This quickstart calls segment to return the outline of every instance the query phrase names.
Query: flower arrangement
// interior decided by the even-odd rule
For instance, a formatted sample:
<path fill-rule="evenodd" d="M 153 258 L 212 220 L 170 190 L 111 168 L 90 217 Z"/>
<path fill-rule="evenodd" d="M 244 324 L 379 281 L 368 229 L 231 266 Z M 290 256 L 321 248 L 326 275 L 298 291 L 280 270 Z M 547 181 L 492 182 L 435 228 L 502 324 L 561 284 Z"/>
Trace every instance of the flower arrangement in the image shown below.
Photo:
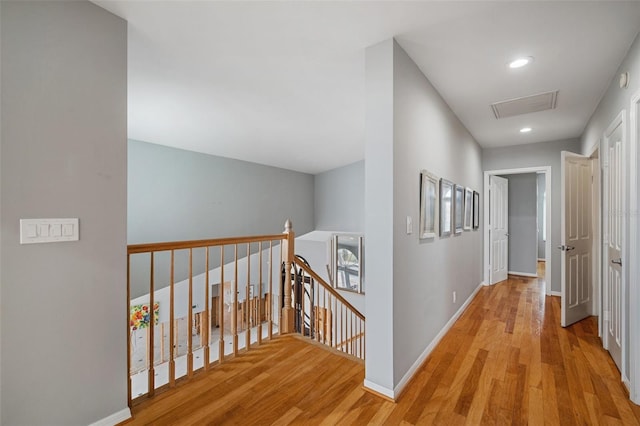
<path fill-rule="evenodd" d="M 149 311 L 149 304 L 140 304 L 131 306 L 130 313 L 130 326 L 132 330 L 135 330 L 144 328 L 148 328 L 150 324 L 150 318 L 151 314 Z M 159 315 L 159 302 L 155 302 L 153 311 L 154 325 L 158 325 Z"/>

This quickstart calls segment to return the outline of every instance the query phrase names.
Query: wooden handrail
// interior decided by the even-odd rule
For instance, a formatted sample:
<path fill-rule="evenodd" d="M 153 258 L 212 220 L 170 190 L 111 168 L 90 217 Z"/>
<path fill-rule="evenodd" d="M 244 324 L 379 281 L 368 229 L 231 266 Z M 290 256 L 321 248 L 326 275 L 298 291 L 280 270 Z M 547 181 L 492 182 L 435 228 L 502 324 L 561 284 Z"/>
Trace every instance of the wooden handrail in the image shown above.
<path fill-rule="evenodd" d="M 301 268 L 317 282 L 321 284 L 327 292 L 328 292 L 332 295 L 355 314 L 359 318 L 364 321 L 365 317 L 361 312 L 352 305 L 324 280 L 308 266 L 294 257 L 294 263 Z"/>
<path fill-rule="evenodd" d="M 298 261 L 294 255 L 295 237 L 291 221 L 287 220 L 283 234 L 233 237 L 184 241 L 137 244 L 127 246 L 127 297 L 129 308 L 127 315 L 128 353 L 127 367 L 129 372 L 128 391 L 129 402 L 138 395 L 153 395 L 157 387 L 175 387 L 177 379 L 183 376 L 190 379 L 198 368 L 209 369 L 214 362 L 221 363 L 230 355 L 235 356 L 240 352 L 239 334 L 244 333 L 244 351 L 262 343 L 264 309 L 268 340 L 275 334 L 301 333 L 348 354 L 364 359 L 364 315 L 307 265 Z M 133 329 L 130 322 L 132 273 L 131 264 L 133 255 L 149 259 L 147 264 L 140 262 L 143 274 L 136 278 L 143 286 L 144 274 L 148 274 L 148 297 L 135 302 L 149 305 L 146 326 L 147 341 L 144 347 L 146 361 L 142 370 L 131 365 L 142 363 L 142 357 L 133 358 Z M 211 268 L 210 250 L 213 246 L 220 250 L 219 284 L 217 297 L 211 294 Z M 176 284 L 176 251 L 188 250 L 186 279 Z M 155 347 L 160 344 L 160 363 L 165 364 L 165 339 L 169 348 L 167 378 L 156 378 Z M 194 277 L 194 255 L 204 250 L 205 277 Z M 156 269 L 161 270 L 164 282 L 166 273 L 161 267 L 168 267 L 168 292 L 162 288 L 157 299 L 158 279 Z M 163 304 L 163 314 L 158 337 L 156 336 L 155 311 L 156 301 Z M 186 324 L 186 353 L 181 352 L 178 338 L 179 324 Z M 212 321 L 216 321 L 219 328 L 217 355 L 210 349 L 215 340 L 211 337 Z M 239 247 L 246 248 L 246 264 L 241 272 Z M 176 372 L 176 362 L 185 357 L 187 371 Z M 192 331 L 194 320 L 201 346 L 194 345 Z M 233 260 L 227 264 L 225 256 L 226 249 L 233 249 Z M 176 290 L 179 285 L 182 296 L 186 286 L 186 300 L 177 299 Z M 240 303 L 238 291 L 240 285 L 244 285 L 244 300 Z M 296 275 L 281 272 L 295 270 L 305 276 L 299 281 Z M 144 390 L 140 373 L 146 369 L 147 382 Z M 279 245 L 280 259 L 273 258 L 274 245 Z M 257 278 L 257 294 L 251 295 L 251 288 Z M 202 305 L 196 303 L 195 294 L 205 299 Z M 161 252 L 169 252 L 168 266 L 164 256 L 157 256 Z M 166 340 L 164 331 L 166 321 L 170 327 Z M 134 396 L 131 383 L 135 376 L 136 391 Z M 177 315 L 177 306 L 187 311 Z M 241 283 L 239 272 L 247 273 Z M 274 272 L 279 278 L 274 284 Z M 263 279 L 268 286 L 265 293 Z M 307 290 L 304 283 L 310 284 Z"/>
<path fill-rule="evenodd" d="M 132 244 L 127 247 L 127 299 L 129 308 L 127 314 L 128 355 L 127 368 L 129 375 L 127 394 L 130 404 L 137 396 L 154 394 L 157 387 L 175 387 L 179 377 L 191 378 L 197 369 L 208 369 L 215 363 L 222 363 L 229 354 L 225 354 L 226 349 L 231 349 L 231 356 L 237 355 L 240 349 L 249 350 L 263 341 L 262 301 L 269 304 L 264 306 L 268 334 L 267 339 L 271 339 L 275 333 L 281 334 L 294 332 L 290 328 L 284 327 L 281 321 L 282 311 L 274 318 L 275 312 L 288 310 L 281 309 L 278 299 L 282 294 L 274 294 L 273 275 L 281 276 L 279 264 L 284 262 L 283 256 L 290 257 L 287 249 L 294 250 L 292 222 L 287 220 L 284 233 L 276 234 L 167 242 Z M 144 301 L 144 295 L 140 296 L 142 306 L 149 305 L 144 327 L 147 338 L 137 350 L 146 352 L 134 360 L 134 350 L 132 345 L 142 338 L 133 334 L 131 311 L 132 260 L 134 256 L 148 257 L 147 263 L 138 262 L 141 268 L 145 268 L 137 279 L 149 292 Z M 159 287 L 155 269 L 163 270 L 164 265 L 169 269 L 168 284 L 163 297 L 168 298 L 162 308 L 167 314 L 160 324 L 156 324 L 156 292 Z M 219 282 L 218 295 L 213 297 L 210 292 L 211 264 L 210 251 L 212 247 L 220 250 Z M 176 251 L 188 251 L 186 279 L 176 284 Z M 241 282 L 245 287 L 245 301 L 240 304 L 238 297 L 240 252 L 238 247 L 246 247 L 246 254 L 242 255 L 246 265 L 246 279 Z M 155 348 L 160 343 L 160 365 L 165 363 L 165 339 L 169 348 L 167 377 L 156 379 Z M 194 255 L 203 251 L 205 268 L 204 279 L 194 277 Z M 176 287 L 186 288 L 186 299 L 179 302 L 186 311 L 177 318 L 176 311 L 177 306 Z M 186 326 L 186 354 L 180 351 L 178 329 L 183 319 Z M 211 335 L 213 320 L 219 327 L 217 355 L 210 349 L 215 342 Z M 232 249 L 234 254 L 229 271 L 225 259 L 225 249 Z M 186 370 L 176 371 L 176 361 L 185 356 Z M 257 270 L 257 294 L 251 297 L 252 275 L 256 275 Z M 273 245 L 280 245 L 280 260 L 273 259 Z M 230 295 L 225 295 L 226 274 L 230 271 Z M 157 269 L 160 252 L 171 254 Z M 200 346 L 194 344 L 193 329 L 195 320 L 196 333 L 200 336 Z M 244 348 L 239 347 L 238 331 L 244 332 Z M 268 280 L 268 293 L 263 294 L 263 279 Z M 203 305 L 195 305 L 196 288 L 199 300 L 204 297 Z M 164 337 L 165 321 L 169 326 L 168 340 Z M 143 362 L 143 356 L 146 360 L 142 368 L 131 366 Z M 132 392 L 132 380 L 136 380 L 136 391 Z M 265 249 L 269 250 L 267 265 L 264 253 Z M 146 384 L 140 373 L 146 370 Z M 231 348 L 226 348 L 228 339 L 232 339 Z M 230 309 L 226 313 L 225 305 L 231 303 Z M 251 253 L 254 249 L 258 250 L 256 257 Z M 266 267 L 267 277 L 262 275 Z"/>
<path fill-rule="evenodd" d="M 287 240 L 287 234 L 275 234 L 273 235 L 247 236 L 237 237 L 229 237 L 213 239 L 196 240 L 192 240 L 172 242 L 148 243 L 128 245 L 127 250 L 128 254 L 133 254 L 154 252 L 195 248 L 230 245 L 257 242 L 265 242 L 277 240 Z"/>

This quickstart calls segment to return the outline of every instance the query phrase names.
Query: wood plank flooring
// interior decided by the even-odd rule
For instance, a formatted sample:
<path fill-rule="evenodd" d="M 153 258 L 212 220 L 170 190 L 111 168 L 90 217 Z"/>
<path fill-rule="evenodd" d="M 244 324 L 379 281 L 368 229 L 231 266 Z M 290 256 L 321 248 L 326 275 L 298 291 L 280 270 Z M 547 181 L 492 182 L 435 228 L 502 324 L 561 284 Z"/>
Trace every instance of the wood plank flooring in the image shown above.
<path fill-rule="evenodd" d="M 226 424 L 259 425 L 319 424 L 326 425 L 481 425 L 640 425 L 640 408 L 629 401 L 614 363 L 601 346 L 594 317 L 564 329 L 559 326 L 559 297 L 544 297 L 542 281 L 511 276 L 506 282 L 481 289 L 474 300 L 418 371 L 396 403 L 389 402 L 363 390 L 364 367 L 361 362 L 342 356 L 292 336 L 281 337 L 226 362 L 210 371 L 142 403 L 132 409 L 134 418 L 125 424 L 181 425 Z"/>

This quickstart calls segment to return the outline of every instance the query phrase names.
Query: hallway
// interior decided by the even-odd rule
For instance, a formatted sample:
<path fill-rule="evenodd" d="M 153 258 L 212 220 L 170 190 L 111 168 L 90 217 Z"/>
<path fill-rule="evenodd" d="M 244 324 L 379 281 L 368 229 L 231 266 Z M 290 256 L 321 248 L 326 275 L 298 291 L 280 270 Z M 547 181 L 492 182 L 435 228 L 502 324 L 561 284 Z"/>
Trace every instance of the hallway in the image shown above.
<path fill-rule="evenodd" d="M 133 408 L 134 419 L 126 424 L 389 424 L 447 424 L 545 424 L 549 425 L 596 424 L 640 425 L 640 408 L 629 402 L 614 363 L 601 347 L 595 318 L 589 318 L 566 329 L 559 327 L 559 297 L 544 297 L 542 280 L 510 276 L 508 280 L 491 287 L 483 287 L 469 307 L 419 370 L 395 404 L 381 399 L 363 390 L 361 385 L 364 377 L 362 364 L 292 337 L 283 337 L 228 362 L 188 384 L 166 392 Z"/>

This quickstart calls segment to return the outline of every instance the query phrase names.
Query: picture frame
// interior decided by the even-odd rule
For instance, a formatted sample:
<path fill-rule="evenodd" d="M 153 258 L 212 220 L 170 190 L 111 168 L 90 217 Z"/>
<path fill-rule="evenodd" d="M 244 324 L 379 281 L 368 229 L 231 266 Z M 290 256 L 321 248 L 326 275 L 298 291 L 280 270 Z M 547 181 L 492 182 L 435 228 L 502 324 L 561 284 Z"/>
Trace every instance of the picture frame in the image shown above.
<path fill-rule="evenodd" d="M 453 231 L 453 208 L 454 184 L 446 179 L 440 179 L 440 215 L 439 219 L 440 225 L 440 237 L 449 236 Z"/>
<path fill-rule="evenodd" d="M 334 234 L 332 242 L 332 261 L 333 285 L 337 289 L 363 294 L 364 292 L 364 276 L 363 272 L 364 246 L 364 236 L 356 234 Z"/>
<path fill-rule="evenodd" d="M 464 214 L 464 218 L 463 229 L 468 231 L 472 229 L 473 209 L 473 191 L 469 188 L 465 188 Z"/>
<path fill-rule="evenodd" d="M 479 193 L 475 191 L 473 191 L 473 222 L 472 226 L 475 231 L 479 228 L 479 208 L 480 210 L 479 203 Z"/>
<path fill-rule="evenodd" d="M 419 237 L 421 239 L 435 238 L 437 232 L 439 211 L 439 178 L 425 170 L 422 170 L 420 176 L 420 214 Z"/>
<path fill-rule="evenodd" d="M 454 216 L 454 234 L 459 234 L 463 231 L 464 221 L 464 195 L 465 187 L 455 184 L 454 187 L 454 206 L 453 210 Z"/>

